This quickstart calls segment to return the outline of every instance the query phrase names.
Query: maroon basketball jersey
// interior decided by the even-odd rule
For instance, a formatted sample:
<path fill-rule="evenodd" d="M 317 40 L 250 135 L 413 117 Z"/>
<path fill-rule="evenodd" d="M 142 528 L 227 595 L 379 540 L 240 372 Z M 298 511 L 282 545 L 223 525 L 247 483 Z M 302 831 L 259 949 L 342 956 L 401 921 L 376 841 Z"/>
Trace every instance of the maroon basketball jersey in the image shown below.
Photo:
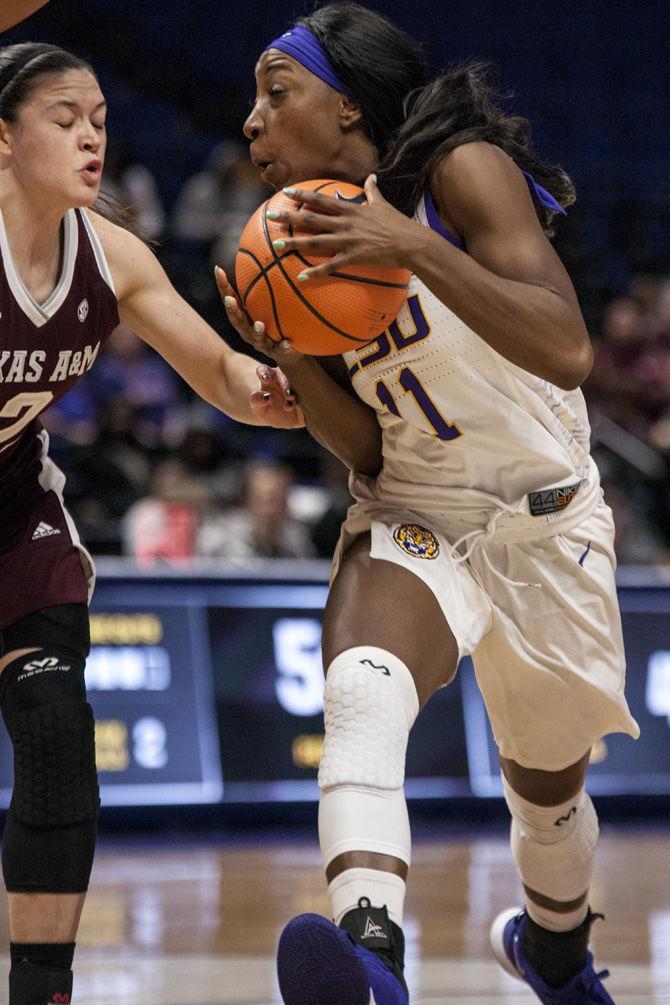
<path fill-rule="evenodd" d="M 106 340 L 119 322 L 118 312 L 112 277 L 99 239 L 83 210 L 69 210 L 63 221 L 63 258 L 61 274 L 53 292 L 43 304 L 38 304 L 24 286 L 14 264 L 1 213 L 0 215 L 0 541 L 9 538 L 26 511 L 44 491 L 54 486 L 41 483 L 47 440 L 37 416 L 68 391 L 92 366 Z"/>

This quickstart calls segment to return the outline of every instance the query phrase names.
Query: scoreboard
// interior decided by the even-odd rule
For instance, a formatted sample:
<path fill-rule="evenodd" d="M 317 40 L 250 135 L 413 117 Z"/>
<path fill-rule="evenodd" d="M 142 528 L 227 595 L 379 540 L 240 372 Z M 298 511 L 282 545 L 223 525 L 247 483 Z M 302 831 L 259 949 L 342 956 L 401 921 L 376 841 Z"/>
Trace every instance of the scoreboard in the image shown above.
<path fill-rule="evenodd" d="M 323 743 L 321 632 L 327 571 L 323 563 L 281 563 L 257 566 L 252 570 L 148 573 L 109 559 L 101 565 L 91 616 L 92 649 L 86 668 L 87 685 L 96 720 L 96 753 L 103 806 L 313 800 L 317 798 L 316 774 Z M 593 750 L 589 787 L 593 794 L 670 794 L 670 584 L 625 578 L 623 572 L 619 592 L 628 664 L 627 695 L 643 734 L 637 742 L 624 735 L 609 735 Z M 463 660 L 454 683 L 436 693 L 421 713 L 409 740 L 406 792 L 410 798 L 488 797 L 501 795 L 495 747 L 469 659 Z M 11 747 L 4 731 L 0 732 L 0 805 L 8 805 L 11 783 Z"/>

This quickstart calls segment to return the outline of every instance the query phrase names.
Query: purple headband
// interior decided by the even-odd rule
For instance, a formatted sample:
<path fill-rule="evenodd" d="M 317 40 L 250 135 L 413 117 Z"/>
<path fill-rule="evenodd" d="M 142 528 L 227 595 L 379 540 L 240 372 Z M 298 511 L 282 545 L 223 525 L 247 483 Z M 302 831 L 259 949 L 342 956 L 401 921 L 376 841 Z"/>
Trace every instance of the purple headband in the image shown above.
<path fill-rule="evenodd" d="M 295 59 L 311 72 L 337 91 L 351 97 L 351 93 L 344 83 L 337 76 L 324 49 L 314 34 L 304 26 L 299 24 L 271 42 L 265 49 L 273 48 L 281 50 Z"/>

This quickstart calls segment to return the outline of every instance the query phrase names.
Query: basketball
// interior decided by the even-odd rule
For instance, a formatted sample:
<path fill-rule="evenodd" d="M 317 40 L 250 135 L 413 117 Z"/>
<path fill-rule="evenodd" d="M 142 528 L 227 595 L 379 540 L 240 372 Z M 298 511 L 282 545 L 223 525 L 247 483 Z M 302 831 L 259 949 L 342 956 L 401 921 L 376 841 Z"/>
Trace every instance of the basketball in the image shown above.
<path fill-rule="evenodd" d="M 383 269 L 354 265 L 306 284 L 297 281 L 298 273 L 327 261 L 328 255 L 306 255 L 297 250 L 277 251 L 272 244 L 274 240 L 308 234 L 275 220 L 267 219 L 267 211 L 300 211 L 303 206 L 279 191 L 258 208 L 246 225 L 240 239 L 235 268 L 237 289 L 243 307 L 253 321 L 263 321 L 268 337 L 278 342 L 287 337 L 299 351 L 309 355 L 337 355 L 365 344 L 378 337 L 395 318 L 406 299 L 410 272 L 400 268 Z M 309 189 L 338 198 L 365 203 L 364 189 L 350 183 L 330 180 L 313 180 L 295 184 L 295 188 Z"/>

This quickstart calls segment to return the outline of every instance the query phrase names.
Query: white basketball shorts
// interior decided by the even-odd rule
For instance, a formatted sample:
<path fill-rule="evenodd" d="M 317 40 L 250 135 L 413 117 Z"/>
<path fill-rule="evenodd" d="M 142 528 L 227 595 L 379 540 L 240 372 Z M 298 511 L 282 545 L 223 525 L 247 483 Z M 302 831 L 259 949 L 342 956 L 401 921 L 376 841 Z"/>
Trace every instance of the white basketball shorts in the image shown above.
<path fill-rule="evenodd" d="M 381 518 L 358 503 L 344 527 L 334 566 L 336 572 L 342 551 L 362 530 L 371 529 L 371 557 L 400 565 L 418 576 L 433 592 L 458 643 L 461 656 L 471 655 L 500 754 L 528 768 L 558 771 L 579 760 L 596 741 L 610 732 L 624 732 L 637 739 L 639 729 L 624 698 L 625 658 L 614 576 L 613 525 L 610 509 L 602 502 L 577 526 L 537 540 L 509 542 L 481 538 L 465 562 L 450 553 L 453 539 L 417 514 L 416 524 L 400 516 L 396 523 L 387 509 Z"/>

